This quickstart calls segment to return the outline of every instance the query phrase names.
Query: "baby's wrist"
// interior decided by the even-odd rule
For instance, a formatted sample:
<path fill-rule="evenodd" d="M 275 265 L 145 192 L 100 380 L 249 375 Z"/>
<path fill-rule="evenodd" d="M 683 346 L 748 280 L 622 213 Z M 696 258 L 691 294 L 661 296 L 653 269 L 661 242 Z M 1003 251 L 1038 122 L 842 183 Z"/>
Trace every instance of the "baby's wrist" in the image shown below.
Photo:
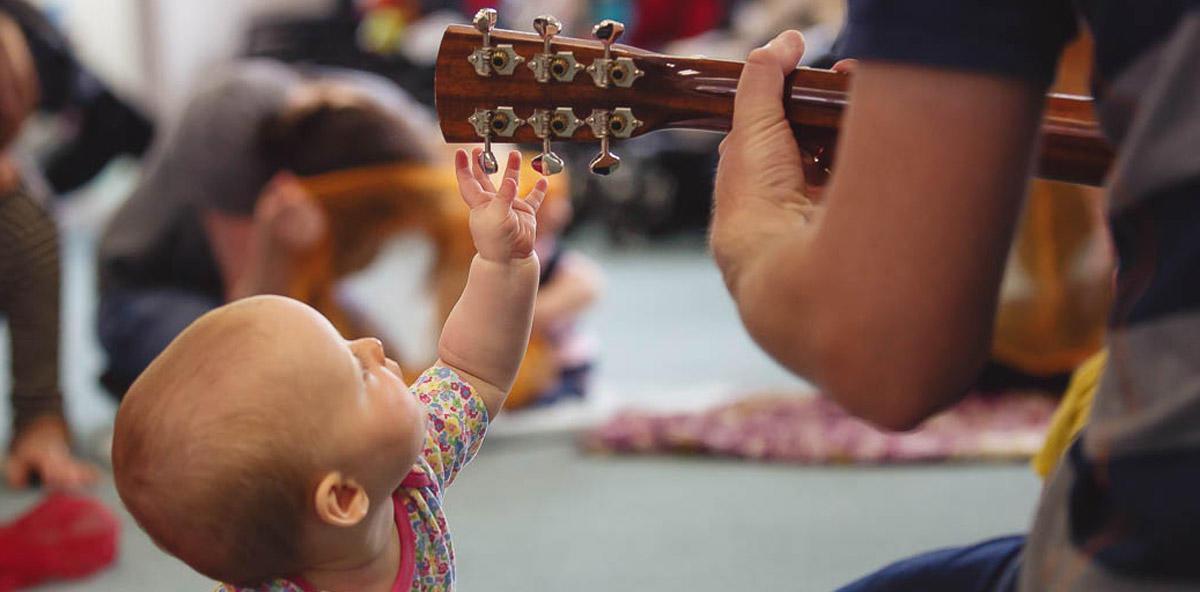
<path fill-rule="evenodd" d="M 528 256 L 520 258 L 511 257 L 505 258 L 495 258 L 487 256 L 482 253 L 476 253 L 475 260 L 490 267 L 519 269 L 527 267 L 540 267 L 540 262 L 535 252 L 531 252 Z"/>

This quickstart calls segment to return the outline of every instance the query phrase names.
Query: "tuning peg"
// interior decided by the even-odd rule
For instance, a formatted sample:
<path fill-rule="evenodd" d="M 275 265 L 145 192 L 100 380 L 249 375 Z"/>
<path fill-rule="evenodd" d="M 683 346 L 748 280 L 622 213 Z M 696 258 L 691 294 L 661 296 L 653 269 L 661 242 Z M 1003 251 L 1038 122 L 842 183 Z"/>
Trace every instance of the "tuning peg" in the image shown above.
<path fill-rule="evenodd" d="M 533 28 L 542 38 L 544 42 L 544 51 L 549 54 L 551 39 L 562 31 L 562 24 L 556 17 L 549 15 L 541 15 L 536 17 L 533 22 Z"/>
<path fill-rule="evenodd" d="M 553 175 L 562 171 L 564 166 L 563 160 L 551 150 L 550 137 L 554 130 L 554 121 L 560 116 L 555 112 L 545 109 L 535 109 L 531 115 L 526 121 L 536 136 L 542 140 L 542 152 L 531 161 L 531 165 L 536 171 L 545 176 Z"/>
<path fill-rule="evenodd" d="M 550 145 L 550 141 L 548 138 L 543 140 L 543 149 L 541 153 L 533 158 L 531 162 L 532 169 L 545 176 L 550 176 L 562 172 L 565 164 L 562 158 L 552 151 Z"/>
<path fill-rule="evenodd" d="M 592 33 L 595 38 L 603 43 L 603 57 L 594 59 L 592 64 L 586 70 L 592 75 L 595 85 L 601 88 L 607 88 L 612 84 L 628 88 L 645 73 L 638 68 L 631 57 L 612 58 L 612 44 L 623 34 L 625 26 L 620 22 L 609 19 L 605 19 L 593 27 Z"/>
<path fill-rule="evenodd" d="M 611 45 L 623 34 L 625 27 L 623 23 L 609 19 L 604 19 L 594 26 L 592 32 L 593 36 L 604 44 L 605 53 L 604 58 L 609 58 L 609 50 Z"/>
<path fill-rule="evenodd" d="M 610 123 L 612 114 L 608 111 L 600 109 L 594 109 L 584 121 L 591 129 L 594 136 L 600 140 L 600 153 L 590 161 L 590 167 L 592 172 L 599 175 L 608 175 L 617 170 L 620 164 L 620 158 L 611 152 L 610 147 L 611 136 Z"/>
<path fill-rule="evenodd" d="M 497 14 L 496 10 L 489 8 L 478 10 L 473 19 L 473 26 L 482 33 L 482 45 L 474 50 L 467 58 L 474 68 L 479 76 L 487 77 L 494 73 L 505 76 L 512 75 L 518 65 L 524 62 L 524 58 L 518 55 L 511 44 L 500 44 L 493 47 L 491 43 L 491 34 L 497 22 Z"/>
<path fill-rule="evenodd" d="M 485 137 L 483 149 L 478 157 L 478 163 L 482 171 L 486 174 L 495 174 L 499 169 L 498 162 L 492 150 L 490 137 Z"/>
<path fill-rule="evenodd" d="M 568 51 L 553 53 L 551 49 L 552 40 L 562 29 L 562 23 L 552 15 L 540 15 L 534 19 L 533 27 L 543 40 L 543 50 L 528 61 L 528 66 L 533 72 L 537 81 L 543 83 L 549 82 L 551 78 L 563 82 L 568 82 L 572 81 L 577 72 L 585 68 L 577 63 L 572 52 Z"/>
<path fill-rule="evenodd" d="M 477 109 L 468 119 L 477 135 L 482 138 L 484 145 L 478 159 L 479 166 L 487 174 L 495 173 L 498 169 L 498 162 L 492 151 L 491 145 L 493 136 L 512 137 L 516 129 L 525 123 L 521 118 L 517 117 L 513 107 L 503 106 L 492 109 Z"/>
<path fill-rule="evenodd" d="M 608 136 L 601 138 L 600 147 L 600 152 L 590 162 L 590 168 L 593 173 L 598 175 L 607 176 L 619 168 L 621 160 L 618 156 L 610 151 L 610 139 Z"/>
<path fill-rule="evenodd" d="M 476 12 L 473 18 L 473 26 L 483 34 L 483 45 L 486 46 L 490 45 L 490 36 L 491 32 L 496 26 L 498 19 L 498 14 L 496 10 L 492 8 L 483 8 Z"/>

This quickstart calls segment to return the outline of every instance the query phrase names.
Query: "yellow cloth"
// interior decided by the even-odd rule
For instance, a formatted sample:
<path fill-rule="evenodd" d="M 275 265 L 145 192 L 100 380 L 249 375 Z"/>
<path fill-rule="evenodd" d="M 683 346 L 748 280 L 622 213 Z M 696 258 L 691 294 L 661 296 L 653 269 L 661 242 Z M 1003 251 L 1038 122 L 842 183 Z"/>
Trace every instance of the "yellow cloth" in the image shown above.
<path fill-rule="evenodd" d="M 1052 472 L 1069 447 L 1081 431 L 1089 419 L 1096 391 L 1107 360 L 1107 350 L 1102 350 L 1085 361 L 1074 373 L 1064 396 L 1052 419 L 1042 448 L 1032 460 L 1032 465 L 1036 473 L 1045 478 Z"/>

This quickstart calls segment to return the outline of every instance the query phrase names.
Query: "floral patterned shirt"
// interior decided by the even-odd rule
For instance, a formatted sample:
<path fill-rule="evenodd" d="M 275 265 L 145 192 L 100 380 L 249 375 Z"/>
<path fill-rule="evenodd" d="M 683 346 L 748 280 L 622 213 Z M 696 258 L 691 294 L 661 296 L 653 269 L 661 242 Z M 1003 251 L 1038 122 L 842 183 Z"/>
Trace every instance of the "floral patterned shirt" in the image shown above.
<path fill-rule="evenodd" d="M 452 590 L 454 581 L 454 552 L 442 507 L 443 493 L 458 473 L 474 456 L 482 443 L 488 421 L 488 413 L 482 399 L 450 368 L 438 364 L 422 374 L 409 390 L 425 407 L 429 416 L 424 450 L 413 469 L 393 496 L 397 525 L 402 543 L 401 565 L 393 588 L 394 592 L 408 591 L 439 592 Z M 317 588 L 300 578 L 280 579 L 252 588 L 242 588 L 227 584 L 219 584 L 213 592 L 318 592 Z"/>

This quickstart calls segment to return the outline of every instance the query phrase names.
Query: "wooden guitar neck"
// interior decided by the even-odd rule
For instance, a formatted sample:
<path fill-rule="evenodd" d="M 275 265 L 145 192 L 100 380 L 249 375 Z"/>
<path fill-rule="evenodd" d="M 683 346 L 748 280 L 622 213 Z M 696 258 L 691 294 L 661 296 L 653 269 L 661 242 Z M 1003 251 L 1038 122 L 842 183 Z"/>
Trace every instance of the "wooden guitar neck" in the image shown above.
<path fill-rule="evenodd" d="M 744 63 L 735 61 L 664 55 L 613 43 L 612 20 L 596 26 L 598 41 L 546 35 L 546 22 L 534 23 L 542 35 L 495 29 L 488 29 L 486 46 L 478 14 L 475 26 L 451 26 L 445 31 L 436 66 L 435 95 L 440 126 L 447 142 L 542 142 L 544 155 L 550 153 L 549 141 L 601 141 L 601 154 L 593 163 L 594 172 L 610 172 L 620 160 L 609 152 L 610 143 L 662 129 L 729 131 L 737 83 Z M 1091 98 L 1056 94 L 1047 96 L 1036 175 L 1045 179 L 1101 186 L 1113 158 L 1112 150 L 1098 129 Z M 815 169 L 830 169 L 839 126 L 848 99 L 848 75 L 826 70 L 798 68 L 789 78 L 784 98 L 787 117 L 803 150 L 814 159 Z"/>

